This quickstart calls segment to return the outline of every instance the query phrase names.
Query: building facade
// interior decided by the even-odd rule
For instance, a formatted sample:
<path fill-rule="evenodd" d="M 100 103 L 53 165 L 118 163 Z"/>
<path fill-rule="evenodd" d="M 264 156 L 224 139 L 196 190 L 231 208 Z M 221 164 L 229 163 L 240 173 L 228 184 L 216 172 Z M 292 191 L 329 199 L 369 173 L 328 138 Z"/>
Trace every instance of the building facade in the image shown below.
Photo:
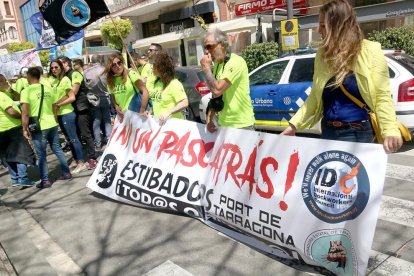
<path fill-rule="evenodd" d="M 19 42 L 22 39 L 17 21 L 17 15 L 15 7 L 15 2 L 10 0 L 0 0 L 0 49 L 4 49 L 11 43 Z"/>

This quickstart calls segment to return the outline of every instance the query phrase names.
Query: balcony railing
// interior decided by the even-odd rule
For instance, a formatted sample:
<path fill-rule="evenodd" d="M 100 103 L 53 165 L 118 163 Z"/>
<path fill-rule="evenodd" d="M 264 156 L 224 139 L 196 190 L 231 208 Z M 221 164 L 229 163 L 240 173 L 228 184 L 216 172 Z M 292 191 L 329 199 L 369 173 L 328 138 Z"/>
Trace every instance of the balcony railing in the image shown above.
<path fill-rule="evenodd" d="M 108 7 L 111 12 L 112 13 L 129 7 L 143 2 L 147 2 L 149 0 L 113 0 L 113 4 L 109 4 Z"/>

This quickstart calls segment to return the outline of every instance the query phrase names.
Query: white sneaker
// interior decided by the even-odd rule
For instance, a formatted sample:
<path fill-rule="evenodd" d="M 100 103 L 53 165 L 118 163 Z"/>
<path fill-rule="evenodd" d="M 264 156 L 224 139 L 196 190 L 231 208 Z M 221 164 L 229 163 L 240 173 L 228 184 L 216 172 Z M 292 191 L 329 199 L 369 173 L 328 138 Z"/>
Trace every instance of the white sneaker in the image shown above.
<path fill-rule="evenodd" d="M 84 163 L 80 164 L 78 164 L 75 169 L 73 169 L 71 173 L 73 174 L 77 174 L 84 171 L 87 171 L 88 169 L 87 165 Z"/>

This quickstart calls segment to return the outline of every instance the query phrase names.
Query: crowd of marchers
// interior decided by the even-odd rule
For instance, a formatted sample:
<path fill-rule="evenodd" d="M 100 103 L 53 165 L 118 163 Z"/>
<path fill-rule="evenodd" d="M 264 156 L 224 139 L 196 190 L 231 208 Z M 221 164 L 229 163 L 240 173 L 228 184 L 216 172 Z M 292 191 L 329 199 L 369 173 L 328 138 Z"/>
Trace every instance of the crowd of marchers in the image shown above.
<path fill-rule="evenodd" d="M 48 75 L 37 68 L 29 68 L 14 84 L 10 84 L 4 76 L 0 74 L 0 154 L 4 156 L 13 186 L 33 186 L 35 182 L 27 177 L 27 165 L 37 166 L 40 173 L 40 181 L 36 186 L 41 189 L 51 187 L 46 158 L 46 147 L 48 143 L 60 162 L 61 175 L 56 181 L 66 181 L 82 171 L 95 168 L 97 163 L 97 150 L 101 150 L 111 132 L 111 113 L 121 120 L 126 110 L 131 110 L 143 116 L 156 116 L 161 124 L 170 118 L 185 119 L 184 111 L 189 104 L 183 85 L 175 76 L 173 59 L 163 50 L 161 45 L 154 43 L 149 46 L 147 55 L 139 56 L 136 61 L 139 67 L 128 68 L 122 54 L 113 54 L 104 65 L 94 56 L 91 63 L 85 66 L 81 60 L 72 60 L 65 57 L 51 61 Z M 312 91 L 305 102 L 289 122 L 289 126 L 283 131 L 282 135 L 295 135 L 297 129 L 311 127 L 321 120 L 322 138 L 327 139 L 366 143 L 372 142 L 375 135 L 370 122 L 369 111 L 377 114 L 385 152 L 395 152 L 401 147 L 402 141 L 390 93 L 388 69 L 380 44 L 363 39 L 363 35 L 352 7 L 346 0 L 330 0 L 320 7 L 318 31 L 323 39 L 316 55 Z M 212 95 L 207 111 L 207 131 L 215 132 L 218 127 L 241 128 L 254 131 L 255 118 L 251 101 L 247 65 L 243 58 L 231 52 L 226 34 L 218 29 L 206 33 L 204 40 L 204 55 L 200 62 Z M 73 158 L 69 166 L 59 142 L 58 127 L 65 136 Z M 362 109 L 353 98 L 363 103 Z"/>

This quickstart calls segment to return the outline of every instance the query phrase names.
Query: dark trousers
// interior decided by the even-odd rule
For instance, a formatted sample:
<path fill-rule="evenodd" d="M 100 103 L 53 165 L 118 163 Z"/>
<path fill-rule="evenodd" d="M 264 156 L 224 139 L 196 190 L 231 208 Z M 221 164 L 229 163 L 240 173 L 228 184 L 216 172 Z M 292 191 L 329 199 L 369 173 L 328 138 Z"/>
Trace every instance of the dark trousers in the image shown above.
<path fill-rule="evenodd" d="M 86 143 L 86 150 L 88 159 L 96 159 L 96 155 L 94 141 L 91 131 L 91 120 L 89 110 L 84 110 L 86 111 L 78 111 L 77 114 L 77 124 L 82 138 Z"/>

